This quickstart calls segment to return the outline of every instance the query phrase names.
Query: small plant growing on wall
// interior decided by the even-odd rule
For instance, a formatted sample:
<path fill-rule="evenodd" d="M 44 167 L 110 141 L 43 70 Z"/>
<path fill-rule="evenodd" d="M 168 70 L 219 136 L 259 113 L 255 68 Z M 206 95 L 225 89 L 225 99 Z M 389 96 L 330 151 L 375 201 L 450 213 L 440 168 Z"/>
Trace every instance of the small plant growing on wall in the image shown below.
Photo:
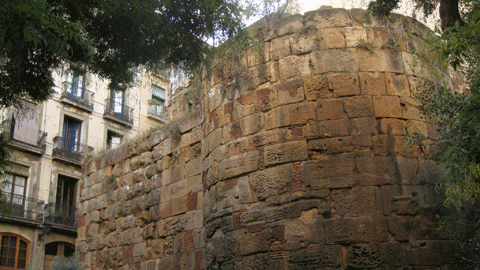
<path fill-rule="evenodd" d="M 116 181 L 116 176 L 114 175 L 106 175 L 103 179 L 102 186 L 105 192 L 109 192 L 115 190 L 118 186 L 117 182 Z"/>

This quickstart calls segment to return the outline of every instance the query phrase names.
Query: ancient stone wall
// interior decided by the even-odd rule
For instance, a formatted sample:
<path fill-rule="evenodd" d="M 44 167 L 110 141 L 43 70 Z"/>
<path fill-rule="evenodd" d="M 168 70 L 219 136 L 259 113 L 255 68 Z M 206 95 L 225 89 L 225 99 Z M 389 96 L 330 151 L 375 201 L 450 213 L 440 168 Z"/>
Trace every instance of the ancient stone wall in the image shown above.
<path fill-rule="evenodd" d="M 380 24 L 362 10 L 323 9 L 265 24 L 251 30 L 261 45 L 233 58 L 222 61 L 209 72 L 202 73 L 200 112 L 137 141 L 128 143 L 86 163 L 79 211 L 80 215 L 77 246 L 83 260 L 89 269 L 426 269 L 453 262 L 453 246 L 447 235 L 436 229 L 435 215 L 441 214 L 441 199 L 434 185 L 443 174 L 428 158 L 429 147 L 407 147 L 404 141 L 404 126 L 434 140 L 434 126 L 421 116 L 410 93 L 421 84 L 414 78 L 427 77 L 442 70 L 433 66 L 427 68 L 416 65 L 423 38 L 432 35 L 426 28 L 409 18 L 395 17 L 388 23 Z"/>

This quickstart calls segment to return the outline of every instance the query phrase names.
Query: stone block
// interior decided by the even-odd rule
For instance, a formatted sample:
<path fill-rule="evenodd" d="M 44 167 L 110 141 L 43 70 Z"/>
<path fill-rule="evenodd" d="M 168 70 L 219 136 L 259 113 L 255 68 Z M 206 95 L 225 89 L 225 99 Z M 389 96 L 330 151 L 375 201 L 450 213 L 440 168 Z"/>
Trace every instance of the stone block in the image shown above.
<path fill-rule="evenodd" d="M 406 125 L 406 121 L 401 119 L 391 118 L 381 118 L 383 119 L 379 119 L 378 123 L 380 132 L 382 134 L 400 135 L 404 135 L 404 129 Z"/>
<path fill-rule="evenodd" d="M 270 166 L 283 163 L 299 161 L 308 159 L 307 141 L 303 140 L 301 141 L 287 142 L 287 143 L 271 145 L 272 146 L 266 146 L 264 152 L 264 161 L 267 166 Z"/>
<path fill-rule="evenodd" d="M 384 214 L 389 215 L 394 212 L 400 215 L 415 215 L 419 213 L 419 211 L 427 209 L 432 206 L 429 197 L 429 190 L 424 186 L 403 186 L 393 185 L 391 186 L 382 186 L 382 192 L 384 207 Z"/>
<path fill-rule="evenodd" d="M 367 35 L 366 30 L 364 27 L 345 27 L 345 36 L 346 46 L 349 47 L 358 47 L 359 44 L 367 39 Z"/>
<path fill-rule="evenodd" d="M 365 95 L 360 96 L 348 97 L 342 98 L 342 99 L 344 103 L 345 113 L 346 111 L 348 117 L 350 118 L 367 117 L 373 117 L 374 115 L 374 110 L 371 96 Z"/>
<path fill-rule="evenodd" d="M 346 136 L 350 136 L 350 124 L 348 119 L 338 119 L 336 120 L 329 120 L 311 123 L 309 123 L 303 127 L 304 136 L 309 139 L 314 138 L 337 137 Z"/>
<path fill-rule="evenodd" d="M 303 24 L 303 16 L 299 14 L 294 15 L 286 17 L 279 20 L 275 22 L 275 27 L 277 31 L 277 35 L 280 36 L 287 34 L 293 34 L 297 32 L 299 28 L 301 28 Z"/>
<path fill-rule="evenodd" d="M 386 86 L 385 77 L 384 73 L 380 72 L 359 72 L 360 83 L 361 93 L 363 95 L 386 95 Z"/>
<path fill-rule="evenodd" d="M 386 242 L 388 239 L 388 232 L 386 218 L 382 216 L 371 216 L 367 217 L 347 218 L 334 218 L 325 220 L 326 243 L 330 245 L 333 244 L 366 243 L 373 242 Z"/>
<path fill-rule="evenodd" d="M 275 258 L 270 255 L 265 253 L 266 254 L 256 254 L 258 255 L 247 256 L 243 257 L 242 265 L 243 269 L 269 270 L 270 269 L 283 269 L 283 262 L 282 258 Z"/>
<path fill-rule="evenodd" d="M 248 233 L 245 231 L 240 231 L 238 236 L 234 238 L 238 239 L 239 245 L 240 246 L 239 251 L 242 256 L 251 254 L 255 254 L 267 251 L 268 247 L 268 241 L 272 234 L 271 228 L 267 228 L 260 232 L 256 233 Z"/>
<path fill-rule="evenodd" d="M 346 44 L 345 39 L 345 32 L 343 28 L 322 28 L 317 31 L 317 36 L 320 40 L 320 48 L 323 49 L 344 48 L 345 48 Z"/>
<path fill-rule="evenodd" d="M 351 74 L 336 74 L 331 76 L 331 78 L 334 90 L 335 97 L 349 96 L 356 95 L 360 95 L 359 81 L 357 73 L 353 73 Z"/>
<path fill-rule="evenodd" d="M 273 109 L 265 113 L 265 129 L 269 130 L 275 128 L 293 125 L 298 125 L 307 123 L 310 120 L 316 120 L 315 109 L 315 102 L 304 102 L 302 103 L 298 103 L 281 106 Z"/>
<path fill-rule="evenodd" d="M 276 88 L 278 96 L 278 104 L 281 105 L 303 101 L 305 99 L 303 83 L 303 79 L 298 79 L 300 80 L 295 80 L 280 84 L 280 85 L 276 86 Z"/>
<path fill-rule="evenodd" d="M 310 57 L 313 69 L 313 74 L 323 74 L 329 72 L 359 72 L 359 62 L 357 54 L 355 49 L 329 49 L 327 50 L 315 51 L 310 54 Z"/>
<path fill-rule="evenodd" d="M 147 250 L 146 243 L 139 243 L 141 244 L 136 244 L 133 249 L 133 255 L 134 257 L 145 256 L 147 255 Z"/>
<path fill-rule="evenodd" d="M 356 217 L 374 215 L 383 215 L 382 193 L 380 187 L 370 186 L 359 186 L 348 189 L 340 189 L 332 190 L 331 194 L 332 198 L 332 210 L 334 218 L 345 217 Z"/>
<path fill-rule="evenodd" d="M 402 106 L 402 110 L 403 118 L 407 119 L 424 121 L 425 119 L 424 115 L 422 114 L 418 108 L 419 104 L 420 105 L 416 99 L 412 98 L 404 97 L 400 97 L 400 102 Z"/>
<path fill-rule="evenodd" d="M 375 111 L 375 117 L 383 117 L 398 118 L 402 118 L 402 111 L 399 97 L 393 96 L 373 96 L 373 104 Z"/>
<path fill-rule="evenodd" d="M 379 269 L 387 267 L 393 268 L 403 266 L 408 264 L 405 248 L 399 243 L 395 242 L 389 242 L 385 243 L 358 244 L 352 245 L 347 249 L 346 259 L 347 267 L 354 269 Z"/>
<path fill-rule="evenodd" d="M 329 84 L 327 76 L 320 75 L 317 75 L 313 76 L 304 78 L 304 87 L 305 95 L 307 100 L 314 100 L 322 98 L 329 98 L 333 97 L 333 91 L 330 91 L 329 86 Z"/>
<path fill-rule="evenodd" d="M 367 186 L 371 186 L 391 184 L 398 183 L 400 180 L 400 176 L 398 167 L 394 157 L 381 157 L 375 156 L 373 157 L 358 157 L 356 160 L 356 166 L 358 170 L 359 179 L 361 185 Z"/>
<path fill-rule="evenodd" d="M 262 64 L 257 66 L 256 66 L 249 69 L 249 74 L 250 76 L 249 81 L 253 87 L 258 87 L 258 86 L 270 81 L 272 77 L 271 73 L 271 69 L 269 65 L 267 64 Z"/>
<path fill-rule="evenodd" d="M 341 27 L 353 26 L 353 21 L 348 11 L 344 9 L 317 9 L 317 10 L 306 12 L 304 16 L 304 21 L 310 21 L 314 22 L 316 27 L 318 28 Z"/>
<path fill-rule="evenodd" d="M 404 73 L 405 69 L 403 60 L 401 52 L 388 50 L 375 49 L 373 52 L 368 50 L 358 50 L 358 56 L 359 70 L 362 71 L 379 72 L 383 72 Z"/>
<path fill-rule="evenodd" d="M 434 161 L 429 159 L 420 158 L 419 161 L 419 177 L 417 181 L 416 180 L 414 184 L 432 184 L 434 185 L 440 181 L 444 180 L 446 176 L 446 174 L 443 168 L 438 164 Z"/>
<path fill-rule="evenodd" d="M 307 33 L 294 35 L 290 40 L 292 52 L 292 54 L 297 55 L 299 55 L 309 53 L 319 48 L 319 44 L 320 40 L 312 38 L 312 37 L 309 32 L 312 30 L 307 30 Z"/>
<path fill-rule="evenodd" d="M 409 83 L 406 76 L 402 74 L 398 74 L 392 73 L 387 72 L 386 74 L 385 72 L 387 94 L 389 95 L 406 97 L 410 97 L 410 92 Z"/>
<path fill-rule="evenodd" d="M 229 178 L 253 171 L 258 169 L 259 155 L 259 151 L 252 151 L 250 152 L 244 153 L 222 161 L 219 165 L 219 179 L 221 180 Z"/>
<path fill-rule="evenodd" d="M 308 55 L 297 56 L 293 55 L 294 56 L 288 56 L 279 60 L 279 75 L 281 80 L 285 80 L 295 76 L 304 77 L 310 76 L 310 60 Z"/>
<path fill-rule="evenodd" d="M 348 137 L 332 138 L 328 138 L 312 140 L 308 140 L 308 149 L 319 153 L 320 156 L 327 155 L 332 155 L 346 153 L 350 153 L 354 151 L 353 137 Z"/>
<path fill-rule="evenodd" d="M 341 99 L 325 99 L 323 100 L 318 100 L 317 102 L 317 106 L 316 110 L 317 114 L 317 121 L 327 120 L 340 119 L 345 118 L 344 105 L 343 100 Z"/>
<path fill-rule="evenodd" d="M 351 127 L 351 131 L 353 136 L 374 135 L 378 134 L 377 125 L 377 120 L 373 117 L 366 117 L 364 118 L 358 118 L 350 119 Z"/>
<path fill-rule="evenodd" d="M 223 84 L 218 84 L 208 91 L 209 111 L 211 112 L 217 108 L 222 104 L 224 98 L 225 92 L 225 90 Z"/>
<path fill-rule="evenodd" d="M 331 158 L 333 159 L 315 160 L 302 162 L 300 170 L 301 170 L 301 177 L 303 190 L 331 188 L 337 188 L 352 187 L 357 181 L 357 177 L 355 174 L 355 160 L 352 158 Z"/>
<path fill-rule="evenodd" d="M 260 200 L 264 200 L 269 197 L 276 196 L 282 194 L 286 192 L 293 179 L 293 167 L 290 163 L 285 165 L 282 165 L 260 171 L 250 174 L 249 179 L 250 184 L 258 199 Z"/>
<path fill-rule="evenodd" d="M 415 265 L 438 266 L 447 264 L 451 264 L 455 262 L 456 246 L 452 241 L 418 241 L 415 246 L 413 245 L 407 248 L 407 256 L 409 264 Z"/>
<path fill-rule="evenodd" d="M 304 270 L 327 269 L 340 269 L 343 264 L 343 257 L 342 246 L 336 245 L 334 246 L 320 246 L 313 249 L 304 249 L 297 251 L 292 252 L 288 255 L 289 269 L 294 270 Z"/>
<path fill-rule="evenodd" d="M 270 48 L 271 58 L 275 61 L 291 55 L 290 37 L 288 36 L 284 36 L 286 37 L 282 37 L 274 39 L 270 42 Z"/>

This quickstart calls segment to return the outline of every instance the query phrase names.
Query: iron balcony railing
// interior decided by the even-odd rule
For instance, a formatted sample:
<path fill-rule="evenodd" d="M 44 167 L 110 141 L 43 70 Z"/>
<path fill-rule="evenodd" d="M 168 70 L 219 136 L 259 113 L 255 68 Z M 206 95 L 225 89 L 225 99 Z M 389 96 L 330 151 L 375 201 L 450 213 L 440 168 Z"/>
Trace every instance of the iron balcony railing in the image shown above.
<path fill-rule="evenodd" d="M 52 203 L 45 204 L 45 214 L 44 222 L 49 223 L 53 225 L 61 225 L 69 227 L 73 229 L 77 229 L 77 222 L 78 218 L 77 211 L 75 207 L 68 207 Z"/>
<path fill-rule="evenodd" d="M 93 100 L 94 93 L 85 89 L 84 87 L 78 86 L 74 87 L 71 82 L 67 81 L 63 82 L 63 87 L 62 91 L 61 98 L 66 98 L 80 105 L 81 105 L 85 106 L 93 110 L 94 103 Z"/>
<path fill-rule="evenodd" d="M 14 132 L 15 130 L 15 122 L 10 119 L 2 122 L 2 131 L 5 138 L 10 139 L 14 141 L 33 146 L 40 149 L 45 150 L 46 148 L 46 141 L 47 133 L 40 130 L 30 130 L 30 132 L 25 132 L 20 136 L 15 136 Z"/>
<path fill-rule="evenodd" d="M 94 148 L 84 144 L 73 142 L 71 142 L 75 140 L 68 140 L 65 138 L 58 136 L 53 139 L 53 151 L 52 156 L 58 156 L 65 157 L 73 160 L 81 164 L 82 159 L 82 155 L 93 152 Z"/>
<path fill-rule="evenodd" d="M 133 124 L 133 108 L 131 108 L 121 103 L 116 102 L 111 99 L 106 99 L 105 102 L 105 112 L 104 114 L 117 119 L 128 122 L 128 123 Z"/>
<path fill-rule="evenodd" d="M 23 196 L 3 193 L 3 199 L 0 205 L 0 215 L 6 218 L 19 218 L 41 223 L 43 220 L 43 210 L 44 202 L 37 199 L 27 197 Z"/>
<path fill-rule="evenodd" d="M 165 118 L 166 117 L 166 113 L 165 109 L 164 104 L 158 104 L 150 103 L 148 107 L 148 113 L 161 118 Z"/>

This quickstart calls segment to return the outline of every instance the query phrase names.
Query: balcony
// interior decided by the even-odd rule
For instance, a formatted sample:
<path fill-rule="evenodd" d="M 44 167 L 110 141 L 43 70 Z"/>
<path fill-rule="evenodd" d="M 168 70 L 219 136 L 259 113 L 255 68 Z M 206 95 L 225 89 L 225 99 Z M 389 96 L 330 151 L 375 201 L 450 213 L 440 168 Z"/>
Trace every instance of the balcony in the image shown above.
<path fill-rule="evenodd" d="M 60 101 L 62 102 L 92 113 L 94 105 L 93 100 L 94 93 L 86 90 L 82 86 L 77 86 L 74 90 L 70 82 L 63 82 L 63 87 L 61 96 Z"/>
<path fill-rule="evenodd" d="M 94 148 L 84 144 L 76 143 L 72 144 L 72 143 L 65 140 L 65 138 L 58 136 L 56 136 L 53 141 L 53 145 L 52 160 L 56 160 L 73 165 L 81 167 L 82 161 L 82 156 L 87 154 L 93 152 Z"/>
<path fill-rule="evenodd" d="M 77 224 L 78 218 L 77 211 L 75 207 L 65 207 L 65 206 L 52 203 L 49 203 L 45 205 L 44 211 L 45 218 L 44 222 L 47 224 L 51 224 L 53 228 L 54 227 L 71 230 L 77 230 Z"/>
<path fill-rule="evenodd" d="M 166 122 L 167 117 L 166 112 L 164 106 L 164 104 L 150 103 L 148 107 L 147 117 L 148 115 L 148 117 L 161 122 L 164 123 Z"/>
<path fill-rule="evenodd" d="M 8 194 L 4 193 L 5 197 L 5 201 L 2 203 L 0 203 L 0 217 L 10 219 L 15 219 L 20 221 L 38 223 L 42 223 L 43 219 L 43 210 L 44 202 L 36 199 L 17 195 Z"/>
<path fill-rule="evenodd" d="M 105 107 L 104 118 L 107 119 L 111 120 L 129 127 L 133 127 L 133 108 L 128 107 L 121 103 L 116 102 L 111 99 L 106 99 L 105 102 Z"/>
<path fill-rule="evenodd" d="M 27 126 L 23 126 L 19 129 L 15 129 L 15 121 L 7 120 L 2 122 L 2 130 L 4 138 L 10 139 L 9 146 L 19 150 L 28 151 L 34 154 L 41 155 L 45 154 L 46 145 L 46 141 L 47 133 L 37 129 L 33 129 Z"/>

